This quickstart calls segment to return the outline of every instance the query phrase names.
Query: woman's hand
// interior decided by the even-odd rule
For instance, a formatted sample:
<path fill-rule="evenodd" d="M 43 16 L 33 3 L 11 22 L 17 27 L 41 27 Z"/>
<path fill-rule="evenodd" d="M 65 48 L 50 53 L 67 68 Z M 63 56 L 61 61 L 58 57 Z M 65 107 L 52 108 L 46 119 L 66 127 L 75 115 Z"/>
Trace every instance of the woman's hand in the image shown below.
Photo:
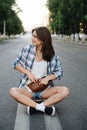
<path fill-rule="evenodd" d="M 42 84 L 47 85 L 49 81 L 53 80 L 57 79 L 56 78 L 55 74 L 51 74 L 53 75 L 50 75 L 40 79 L 40 84 Z"/>
<path fill-rule="evenodd" d="M 47 85 L 49 81 L 48 77 L 44 77 L 46 78 L 42 78 L 38 81 L 40 81 L 40 85 L 41 84 Z"/>
<path fill-rule="evenodd" d="M 37 78 L 35 76 L 32 72 L 28 72 L 28 74 L 27 74 L 30 80 L 33 82 L 37 81 Z"/>

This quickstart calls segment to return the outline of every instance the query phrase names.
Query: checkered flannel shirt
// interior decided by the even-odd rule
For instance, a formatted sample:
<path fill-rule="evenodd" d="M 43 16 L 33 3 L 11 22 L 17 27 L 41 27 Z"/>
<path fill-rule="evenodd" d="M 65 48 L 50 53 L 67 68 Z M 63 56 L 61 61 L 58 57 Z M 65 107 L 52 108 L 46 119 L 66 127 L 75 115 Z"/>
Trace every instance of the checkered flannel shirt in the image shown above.
<path fill-rule="evenodd" d="M 36 53 L 36 47 L 34 45 L 30 44 L 30 45 L 25 46 L 22 50 L 18 55 L 18 57 L 14 60 L 13 64 L 13 68 L 17 68 L 15 67 L 20 64 L 21 65 L 28 70 L 31 71 L 35 57 Z M 54 74 L 55 74 L 56 78 L 56 79 L 60 80 L 63 75 L 63 70 L 62 65 L 59 59 L 59 56 L 55 54 L 51 61 L 49 62 L 47 62 L 47 75 Z M 19 87 L 23 87 L 24 86 L 26 81 L 27 81 L 28 77 L 26 74 L 24 74 L 20 81 L 19 86 Z"/>

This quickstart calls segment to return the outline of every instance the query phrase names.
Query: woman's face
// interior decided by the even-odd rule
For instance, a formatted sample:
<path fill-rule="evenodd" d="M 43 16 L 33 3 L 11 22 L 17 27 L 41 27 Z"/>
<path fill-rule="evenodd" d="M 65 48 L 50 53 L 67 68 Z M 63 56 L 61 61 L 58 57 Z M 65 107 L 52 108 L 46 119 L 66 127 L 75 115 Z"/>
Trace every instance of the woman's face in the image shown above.
<path fill-rule="evenodd" d="M 37 46 L 42 45 L 42 41 L 38 39 L 38 38 L 35 30 L 32 34 L 32 43 Z"/>

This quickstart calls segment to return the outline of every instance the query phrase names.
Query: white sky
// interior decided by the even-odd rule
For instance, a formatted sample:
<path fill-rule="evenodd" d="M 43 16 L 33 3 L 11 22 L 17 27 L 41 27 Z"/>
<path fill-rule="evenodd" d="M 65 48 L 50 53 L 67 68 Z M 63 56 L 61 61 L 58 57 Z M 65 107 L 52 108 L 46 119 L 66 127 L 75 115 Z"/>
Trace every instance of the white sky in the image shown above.
<path fill-rule="evenodd" d="M 45 24 L 46 20 L 46 16 L 48 13 L 48 11 L 45 5 L 47 2 L 47 0 L 16 0 L 16 2 L 19 8 L 22 9 L 22 13 L 21 11 L 18 15 L 20 18 L 22 22 L 25 29 L 26 30 L 30 30 L 34 27 L 40 25 L 45 25 L 46 23 Z"/>

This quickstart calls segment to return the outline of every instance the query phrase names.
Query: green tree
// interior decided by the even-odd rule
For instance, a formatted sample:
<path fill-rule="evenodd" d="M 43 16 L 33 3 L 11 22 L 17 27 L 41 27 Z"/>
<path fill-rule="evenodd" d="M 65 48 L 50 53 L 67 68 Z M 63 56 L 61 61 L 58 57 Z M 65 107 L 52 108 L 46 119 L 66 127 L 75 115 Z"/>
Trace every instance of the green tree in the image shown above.
<path fill-rule="evenodd" d="M 7 3 L 7 5 L 12 6 L 14 3 L 15 5 L 15 0 L 0 0 L 0 3 Z"/>
<path fill-rule="evenodd" d="M 86 33 L 87 31 L 87 23 L 86 19 L 87 13 L 87 1 L 83 0 L 47 0 L 47 6 L 50 12 L 51 24 L 49 25 L 53 27 L 50 27 L 53 29 L 54 28 L 57 33 L 58 29 L 60 32 L 61 33 L 68 34 L 75 33 L 79 33 L 80 29 L 80 24 L 81 22 L 83 26 L 82 27 L 84 32 Z"/>
<path fill-rule="evenodd" d="M 24 28 L 23 28 L 21 20 L 19 19 L 17 15 L 18 11 L 20 11 L 19 9 L 17 12 L 13 10 L 13 6 L 15 6 L 16 5 L 15 0 L 8 0 L 10 1 L 6 0 L 0 0 L 0 33 L 4 34 L 3 33 L 3 24 L 5 20 L 6 26 L 6 32 L 8 35 L 12 34 L 16 34 L 20 33 L 24 31 Z"/>
<path fill-rule="evenodd" d="M 60 0 L 47 0 L 47 6 L 50 12 L 50 27 L 53 33 L 55 33 L 57 30 L 58 29 L 59 31 L 58 26 L 59 28 L 58 23 L 59 22 L 58 15 L 58 9 Z"/>
<path fill-rule="evenodd" d="M 11 15 L 9 16 L 12 16 L 8 18 L 6 22 L 6 26 L 8 27 L 7 30 L 8 35 L 13 34 L 18 34 L 24 31 L 23 26 L 21 26 L 22 24 L 21 20 L 20 20 L 14 11 L 11 11 Z"/>

